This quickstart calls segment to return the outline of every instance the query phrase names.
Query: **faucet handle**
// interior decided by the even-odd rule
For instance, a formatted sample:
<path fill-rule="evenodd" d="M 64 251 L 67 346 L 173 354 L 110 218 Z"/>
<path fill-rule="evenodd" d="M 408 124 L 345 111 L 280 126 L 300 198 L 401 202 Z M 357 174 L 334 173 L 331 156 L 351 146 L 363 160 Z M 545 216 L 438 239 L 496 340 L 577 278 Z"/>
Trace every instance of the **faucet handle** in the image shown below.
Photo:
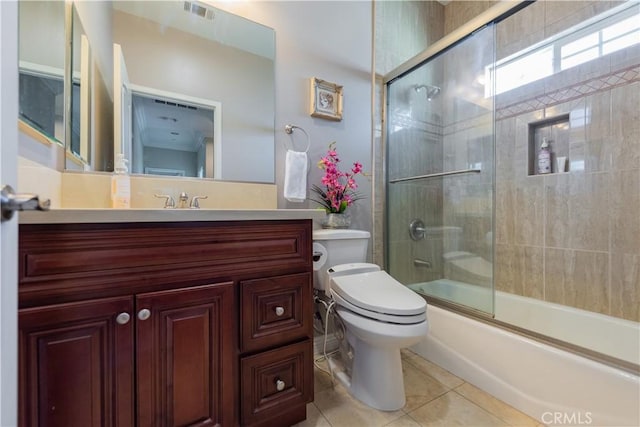
<path fill-rule="evenodd" d="M 207 196 L 194 196 L 191 201 L 190 208 L 193 209 L 198 209 L 200 208 L 199 204 L 199 200 L 202 199 L 206 199 L 209 197 Z"/>
<path fill-rule="evenodd" d="M 175 202 L 172 196 L 170 195 L 158 194 L 154 194 L 155 197 L 161 198 L 165 198 L 165 203 L 164 208 L 175 208 Z"/>

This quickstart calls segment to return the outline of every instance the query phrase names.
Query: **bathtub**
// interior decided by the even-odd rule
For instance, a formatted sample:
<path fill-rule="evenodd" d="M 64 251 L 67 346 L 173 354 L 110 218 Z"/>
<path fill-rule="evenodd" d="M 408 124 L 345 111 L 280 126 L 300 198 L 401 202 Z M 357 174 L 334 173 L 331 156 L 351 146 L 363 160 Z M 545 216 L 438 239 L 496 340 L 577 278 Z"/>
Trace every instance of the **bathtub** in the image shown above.
<path fill-rule="evenodd" d="M 427 313 L 430 329 L 425 339 L 412 348 L 418 354 L 547 425 L 582 425 L 619 427 L 640 425 L 640 376 L 611 367 L 520 335 L 429 304 Z M 496 293 L 496 309 L 506 302 L 513 295 Z M 532 317 L 535 311 L 516 307 L 512 312 L 519 312 L 527 317 Z M 530 300 L 541 305 L 546 305 L 535 300 Z M 549 323 L 560 322 L 565 320 L 555 320 Z"/>
<path fill-rule="evenodd" d="M 640 365 L 640 324 L 630 321 L 583 310 L 512 294 L 496 291 L 495 296 L 495 318 L 500 321 L 608 355 L 636 365 Z M 440 279 L 435 281 L 408 286 L 420 293 L 446 300 L 455 301 L 463 305 L 476 308 L 485 312 L 491 312 L 493 300 L 490 289 L 446 279 Z"/>

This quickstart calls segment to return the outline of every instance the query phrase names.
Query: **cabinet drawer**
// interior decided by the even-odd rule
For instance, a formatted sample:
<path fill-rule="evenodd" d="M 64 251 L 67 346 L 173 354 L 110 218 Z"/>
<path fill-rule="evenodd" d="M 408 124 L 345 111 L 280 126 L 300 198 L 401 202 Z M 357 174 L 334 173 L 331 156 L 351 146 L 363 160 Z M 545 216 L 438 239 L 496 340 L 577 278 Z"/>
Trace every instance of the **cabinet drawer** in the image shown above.
<path fill-rule="evenodd" d="M 187 284 L 198 285 L 204 280 L 229 280 L 290 274 L 311 269 L 311 220 L 288 220 L 283 221 L 187 222 L 146 223 L 70 224 L 21 224 L 19 236 L 19 287 L 21 307 L 79 300 L 89 298 L 114 296 L 136 292 L 146 292 L 173 288 Z M 55 301 L 47 298 L 55 293 Z"/>
<path fill-rule="evenodd" d="M 295 406 L 303 406 L 312 400 L 313 392 L 313 377 L 312 344 L 311 338 L 302 342 L 251 356 L 243 358 L 241 362 L 241 390 L 241 425 L 250 425 L 262 423 L 274 416 L 278 416 Z"/>
<path fill-rule="evenodd" d="M 312 286 L 310 273 L 299 274 L 252 280 L 241 282 L 241 352 L 246 352 L 264 349 L 289 342 L 312 335 Z"/>

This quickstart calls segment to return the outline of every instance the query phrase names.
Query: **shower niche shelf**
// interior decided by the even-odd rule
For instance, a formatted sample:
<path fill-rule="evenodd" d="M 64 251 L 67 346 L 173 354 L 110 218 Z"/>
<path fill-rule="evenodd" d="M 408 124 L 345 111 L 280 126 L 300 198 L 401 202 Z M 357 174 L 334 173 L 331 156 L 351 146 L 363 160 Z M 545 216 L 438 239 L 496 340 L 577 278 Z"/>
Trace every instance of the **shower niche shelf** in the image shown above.
<path fill-rule="evenodd" d="M 549 175 L 550 173 L 538 173 L 538 155 L 544 138 L 548 140 L 551 156 L 551 174 L 562 173 L 569 172 L 569 159 L 570 127 L 570 116 L 568 113 L 548 118 L 538 121 L 529 123 L 528 128 L 528 176 Z"/>

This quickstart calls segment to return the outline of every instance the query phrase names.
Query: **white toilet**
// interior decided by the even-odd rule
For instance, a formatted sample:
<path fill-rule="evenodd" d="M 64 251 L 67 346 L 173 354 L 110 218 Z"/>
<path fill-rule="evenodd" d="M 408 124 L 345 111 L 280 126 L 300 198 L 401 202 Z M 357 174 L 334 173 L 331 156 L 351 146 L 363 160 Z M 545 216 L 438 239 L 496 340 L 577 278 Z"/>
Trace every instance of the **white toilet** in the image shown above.
<path fill-rule="evenodd" d="M 345 326 L 347 340 L 351 347 L 352 359 L 351 369 L 336 375 L 355 398 L 376 409 L 391 411 L 401 409 L 405 404 L 405 398 L 400 349 L 415 344 L 427 335 L 426 303 L 424 299 L 394 279 L 375 264 L 364 263 L 370 234 L 366 231 L 325 229 L 313 231 L 314 272 L 314 287 L 334 299 L 337 313 Z"/>

